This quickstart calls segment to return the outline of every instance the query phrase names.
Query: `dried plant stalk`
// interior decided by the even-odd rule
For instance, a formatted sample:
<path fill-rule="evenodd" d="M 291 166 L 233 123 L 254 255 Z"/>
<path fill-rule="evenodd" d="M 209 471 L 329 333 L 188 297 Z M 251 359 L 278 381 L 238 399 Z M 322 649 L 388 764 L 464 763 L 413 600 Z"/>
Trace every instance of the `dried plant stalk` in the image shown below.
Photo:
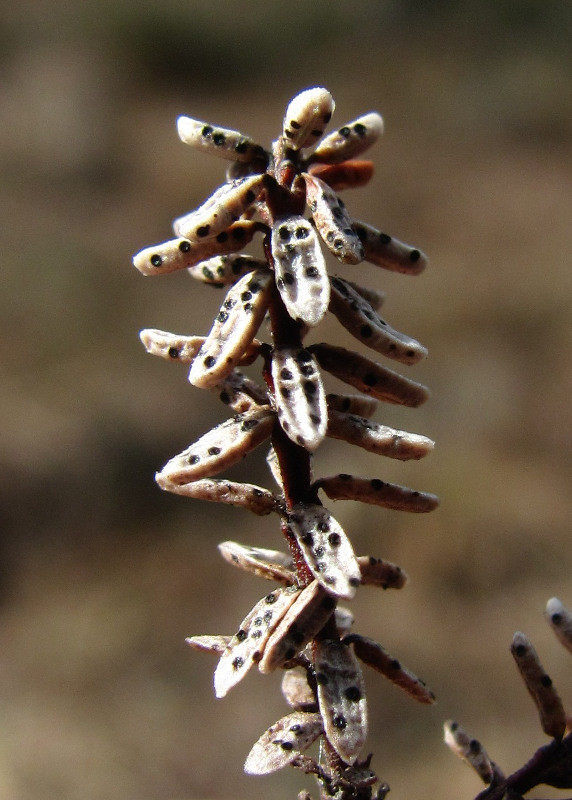
<path fill-rule="evenodd" d="M 390 789 L 370 768 L 371 757 L 359 760 L 367 731 L 366 691 L 357 656 L 389 678 L 418 701 L 433 702 L 433 694 L 374 641 L 350 632 L 354 621 L 352 611 L 338 606 L 339 599 L 351 599 L 361 585 L 399 589 L 407 579 L 401 568 L 382 559 L 355 555 L 349 536 L 318 498 L 320 488 L 329 499 L 358 501 L 410 512 L 428 512 L 437 506 L 436 496 L 381 481 L 343 474 L 312 479 L 312 456 L 326 437 L 400 460 L 420 459 L 433 450 L 432 439 L 371 421 L 381 401 L 416 408 L 428 398 L 428 389 L 371 359 L 329 342 L 305 346 L 304 339 L 330 312 L 355 339 L 380 355 L 410 366 L 426 356 L 428 350 L 416 340 L 391 328 L 379 313 L 385 294 L 354 281 L 356 265 L 366 260 L 392 271 L 419 274 L 428 262 L 420 250 L 408 246 L 351 217 L 338 193 L 345 188 L 366 185 L 373 173 L 373 163 L 357 159 L 381 136 L 384 120 L 370 111 L 322 138 L 335 107 L 327 89 L 315 86 L 300 93 L 287 106 L 281 134 L 268 150 L 240 131 L 181 116 L 176 126 L 184 144 L 228 161 L 226 182 L 194 210 L 173 222 L 177 238 L 143 249 L 133 261 L 143 275 L 158 275 L 185 269 L 198 281 L 226 288 L 226 294 L 207 336 L 187 336 L 147 328 L 140 336 L 149 353 L 190 366 L 189 383 L 212 392 L 232 414 L 168 462 L 155 477 L 162 489 L 191 498 L 238 506 L 261 516 L 276 513 L 289 553 L 225 541 L 218 547 L 226 562 L 279 585 L 262 598 L 242 620 L 233 636 L 193 636 L 187 640 L 192 648 L 220 655 L 214 675 L 215 695 L 223 698 L 256 664 L 262 674 L 284 668 L 283 693 L 293 711 L 269 727 L 252 748 L 244 767 L 249 774 L 263 775 L 289 765 L 316 776 L 322 799 L 382 800 Z M 270 445 L 268 464 L 278 490 L 217 476 L 268 440 Z M 353 387 L 357 394 L 341 395 L 325 390 L 330 375 Z M 259 232 L 263 238 L 261 255 L 240 254 Z M 351 281 L 332 272 L 323 249 L 340 267 L 351 266 Z M 237 370 L 244 366 L 260 367 L 260 380 Z M 310 753 L 314 742 L 320 742 L 321 760 Z M 263 319 L 268 319 L 269 338 L 265 341 Z"/>

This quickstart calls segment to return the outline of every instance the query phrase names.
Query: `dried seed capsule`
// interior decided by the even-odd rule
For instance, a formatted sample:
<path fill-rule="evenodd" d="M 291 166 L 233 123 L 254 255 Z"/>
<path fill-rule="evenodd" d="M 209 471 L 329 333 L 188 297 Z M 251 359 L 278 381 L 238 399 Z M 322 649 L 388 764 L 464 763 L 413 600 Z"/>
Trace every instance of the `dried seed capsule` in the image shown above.
<path fill-rule="evenodd" d="M 213 126 L 201 121 L 185 116 L 180 116 L 177 120 L 177 131 L 182 142 L 196 148 L 226 159 L 241 162 L 249 162 L 262 157 L 267 157 L 264 148 L 257 144 L 249 137 L 244 135 L 237 131 L 220 127 Z"/>
<path fill-rule="evenodd" d="M 226 541 L 218 545 L 219 551 L 225 560 L 232 565 L 266 579 L 286 585 L 294 585 L 296 576 L 291 557 L 282 552 L 268 549 L 247 546 L 231 541 Z"/>
<path fill-rule="evenodd" d="M 357 587 L 361 581 L 361 574 L 350 541 L 337 521 L 323 506 L 317 504 L 301 503 L 294 506 L 288 520 L 288 530 L 297 540 L 309 569 L 328 592 L 342 598 L 349 599 L 354 596 Z"/>
<path fill-rule="evenodd" d="M 213 193 L 209 199 L 195 210 L 174 221 L 173 226 L 176 234 L 193 242 L 211 239 L 224 232 L 252 205 L 265 186 L 267 179 L 265 174 L 252 176 L 227 183 Z"/>
<path fill-rule="evenodd" d="M 511 646 L 511 652 L 527 688 L 537 707 L 543 731 L 549 736 L 559 739 L 563 738 L 566 728 L 566 717 L 561 699 L 555 689 L 550 678 L 545 671 L 535 650 L 525 634 L 518 632 L 513 635 Z"/>
<path fill-rule="evenodd" d="M 387 589 L 391 588 L 396 589 L 401 589 L 406 583 L 408 579 L 407 574 L 398 566 L 390 562 L 377 558 L 369 556 L 359 556 L 357 559 L 360 569 L 362 578 L 362 585 L 369 585 Z"/>
<path fill-rule="evenodd" d="M 192 648 L 203 652 L 207 652 L 220 655 L 226 650 L 232 638 L 231 636 L 217 635 L 201 635 L 186 638 L 186 643 L 190 645 Z"/>
<path fill-rule="evenodd" d="M 370 112 L 356 119 L 330 134 L 321 142 L 312 155 L 311 160 L 331 164 L 336 164 L 360 155 L 372 146 L 383 132 L 383 118 L 376 112 Z"/>
<path fill-rule="evenodd" d="M 295 586 L 276 589 L 258 602 L 242 622 L 237 632 L 222 655 L 214 674 L 215 695 L 219 698 L 225 696 L 229 690 L 241 680 L 252 666 L 259 661 L 263 654 L 266 643 L 272 632 L 300 592 Z"/>
<path fill-rule="evenodd" d="M 354 764 L 365 741 L 367 733 L 367 712 L 364 681 L 357 660 L 349 647 L 340 641 L 325 639 L 316 642 L 314 663 L 318 688 L 318 699 L 326 736 L 336 751 L 346 763 Z"/>
<path fill-rule="evenodd" d="M 546 614 L 552 628 L 560 641 L 566 649 L 572 652 L 572 614 L 564 606 L 558 598 L 554 597 L 548 601 L 546 608 Z"/>
<path fill-rule="evenodd" d="M 227 284 L 234 284 L 240 277 L 249 272 L 266 267 L 266 261 L 246 255 L 227 254 L 202 261 L 188 270 L 191 277 L 216 286 L 221 287 Z"/>
<path fill-rule="evenodd" d="M 335 107 L 334 101 L 331 95 L 325 88 L 315 87 L 302 92 L 291 100 L 286 110 L 283 126 L 283 137 L 291 149 L 296 150 L 311 146 L 322 136 L 325 128 L 330 120 Z"/>
<path fill-rule="evenodd" d="M 378 643 L 366 637 L 351 633 L 344 641 L 353 645 L 356 656 L 364 663 L 381 673 L 395 685 L 417 701 L 424 704 L 432 704 L 435 700 L 435 695 L 427 687 L 424 682 L 402 666 L 398 660 L 393 657 Z"/>
<path fill-rule="evenodd" d="M 174 482 L 161 476 L 157 476 L 156 481 L 162 489 L 181 496 L 213 502 L 218 502 L 245 508 L 257 515 L 261 516 L 269 514 L 278 509 L 278 500 L 271 492 L 258 486 L 230 481 L 207 478 L 183 484 Z"/>
<path fill-rule="evenodd" d="M 331 252 L 342 262 L 348 264 L 358 264 L 364 259 L 364 250 L 359 238 L 352 228 L 352 222 L 343 203 L 329 186 L 318 178 L 307 173 L 302 173 L 306 186 L 307 202 L 310 208 L 317 229 L 322 239 Z"/>
<path fill-rule="evenodd" d="M 364 418 L 368 419 L 376 412 L 378 405 L 378 401 L 373 398 L 360 395 L 342 395 L 330 393 L 326 395 L 326 400 L 328 408 L 335 411 L 339 411 L 351 414 L 355 414 Z"/>
<path fill-rule="evenodd" d="M 319 713 L 307 713 L 298 711 L 285 716 L 269 728 L 258 740 L 250 752 L 245 762 L 244 769 L 247 774 L 262 775 L 271 773 L 288 765 L 313 743 L 323 733 L 323 726 L 322 719 Z"/>
<path fill-rule="evenodd" d="M 361 221 L 353 221 L 353 228 L 363 245 L 365 254 L 365 260 L 375 265 L 388 270 L 404 274 L 417 275 L 424 270 L 428 262 L 427 256 L 421 251 L 402 242 Z"/>
<path fill-rule="evenodd" d="M 308 682 L 307 673 L 299 669 L 295 668 L 284 671 L 281 685 L 282 693 L 287 703 L 293 708 L 297 710 L 307 711 L 314 710 L 316 706 L 316 699 L 313 691 Z"/>
<path fill-rule="evenodd" d="M 384 482 L 378 479 L 363 478 L 343 473 L 321 478 L 313 484 L 316 489 L 322 489 L 331 500 L 354 500 L 397 510 L 401 510 L 416 513 L 424 513 L 434 510 L 439 504 L 438 498 L 433 494 L 416 491 L 399 485 Z"/>
<path fill-rule="evenodd" d="M 308 350 L 300 348 L 277 347 L 272 353 L 271 370 L 274 385 L 275 401 L 280 424 L 291 440 L 311 451 L 315 450 L 325 437 L 328 417 L 325 394 L 316 361 Z"/>
<path fill-rule="evenodd" d="M 296 215 L 278 218 L 272 228 L 271 247 L 276 277 L 276 283 L 289 314 L 293 319 L 301 320 L 310 326 L 315 326 L 321 321 L 327 310 L 330 298 L 330 285 L 325 263 L 316 232 L 304 217 Z"/>
<path fill-rule="evenodd" d="M 171 361 L 176 361 L 183 364 L 191 364 L 205 341 L 205 336 L 187 336 L 174 334 L 156 329 L 145 329 L 140 332 L 140 338 L 147 352 Z M 254 338 L 238 363 L 242 365 L 252 364 L 260 352 L 261 343 Z M 248 381 L 249 391 L 253 391 L 254 382 Z M 252 393 L 253 399 L 260 395 Z M 226 380 L 232 380 L 231 376 Z"/>
<path fill-rule="evenodd" d="M 456 722 L 450 720 L 444 723 L 444 738 L 445 742 L 454 753 L 468 764 L 474 769 L 486 785 L 492 782 L 495 772 L 493 765 L 488 755 L 479 741 L 469 736 L 465 730 Z"/>
<path fill-rule="evenodd" d="M 322 164 L 312 164 L 308 170 L 310 174 L 320 179 L 332 189 L 336 192 L 351 188 L 358 188 L 367 185 L 374 173 L 374 165 L 372 161 L 354 160 L 349 161 L 345 161 L 339 164 L 326 165 Z"/>
<path fill-rule="evenodd" d="M 261 269 L 243 276 L 228 292 L 211 329 L 199 353 L 193 362 L 189 375 L 189 380 L 193 385 L 203 388 L 208 388 L 218 383 L 232 372 L 253 339 L 260 326 L 268 308 L 274 287 L 273 277 L 270 271 Z"/>
<path fill-rule="evenodd" d="M 315 580 L 302 590 L 296 601 L 288 610 L 268 640 L 261 660 L 258 666 L 261 673 L 265 674 L 271 672 L 293 658 L 304 649 L 307 645 L 323 627 L 334 611 L 336 604 L 335 599 Z"/>
<path fill-rule="evenodd" d="M 212 476 L 235 464 L 271 435 L 275 417 L 274 412 L 268 407 L 260 407 L 235 416 L 212 429 L 180 454 L 172 458 L 155 477 L 158 482 L 165 481 L 176 484 L 186 484 L 203 478 Z"/>
<path fill-rule="evenodd" d="M 341 439 L 351 444 L 361 447 L 365 450 L 401 460 L 421 459 L 433 450 L 434 442 L 430 439 L 424 436 L 394 429 L 390 427 L 373 423 L 362 417 L 356 415 L 330 410 L 327 435 L 332 438 Z"/>
<path fill-rule="evenodd" d="M 413 364 L 427 356 L 427 349 L 417 341 L 391 328 L 374 310 L 347 282 L 334 276 L 331 280 L 331 296 L 329 308 L 351 335 L 370 348 L 402 363 Z"/>
<path fill-rule="evenodd" d="M 214 238 L 203 241 L 190 241 L 186 238 L 179 238 L 167 241 L 151 247 L 146 248 L 134 256 L 133 261 L 134 266 L 146 276 L 160 275 L 186 268 L 198 269 L 197 265 L 213 256 L 221 255 L 238 251 L 251 242 L 256 232 L 261 229 L 260 223 L 249 220 L 241 220 L 229 225 Z"/>
<path fill-rule="evenodd" d="M 366 357 L 344 348 L 323 343 L 311 346 L 310 350 L 315 356 L 321 368 L 365 394 L 371 395 L 378 400 L 410 407 L 417 407 L 424 403 L 429 397 L 429 391 L 427 387 L 409 379 L 392 370 Z"/>

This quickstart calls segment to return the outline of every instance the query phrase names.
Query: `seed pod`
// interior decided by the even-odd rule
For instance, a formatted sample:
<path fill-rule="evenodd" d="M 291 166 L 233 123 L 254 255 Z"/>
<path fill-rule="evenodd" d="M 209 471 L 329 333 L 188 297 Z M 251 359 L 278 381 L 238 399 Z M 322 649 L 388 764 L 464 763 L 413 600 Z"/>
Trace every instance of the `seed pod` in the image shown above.
<path fill-rule="evenodd" d="M 413 364 L 427 356 L 427 349 L 417 341 L 391 328 L 356 291 L 340 278 L 334 277 L 331 281 L 331 296 L 329 308 L 351 335 L 370 348 L 402 363 Z"/>
<path fill-rule="evenodd" d="M 337 193 L 350 188 L 358 188 L 368 184 L 374 172 L 374 165 L 372 161 L 358 160 L 352 160 L 330 165 L 320 164 L 313 164 L 309 167 L 308 172 L 321 180 Z"/>
<path fill-rule="evenodd" d="M 268 549 L 247 546 L 231 541 L 226 541 L 218 545 L 218 549 L 225 561 L 239 568 L 263 578 L 277 582 L 287 586 L 295 583 L 296 576 L 291 557 L 282 552 Z"/>
<path fill-rule="evenodd" d="M 564 606 L 558 598 L 554 597 L 548 601 L 546 608 L 546 615 L 553 630 L 560 641 L 566 649 L 572 652 L 572 615 Z"/>
<path fill-rule="evenodd" d="M 307 564 L 312 573 L 329 593 L 345 599 L 351 599 L 361 581 L 361 574 L 350 541 L 337 521 L 321 504 L 299 503 L 293 507 L 292 512 L 288 518 L 288 530 L 296 539 L 301 549 Z"/>
<path fill-rule="evenodd" d="M 353 228 L 363 245 L 365 254 L 365 260 L 375 265 L 388 270 L 404 274 L 415 275 L 419 274 L 426 268 L 428 261 L 427 257 L 423 252 L 396 239 L 361 221 L 353 221 Z"/>
<path fill-rule="evenodd" d="M 295 587 L 278 588 L 258 602 L 243 621 L 221 657 L 214 675 L 215 694 L 217 698 L 225 696 L 229 690 L 243 678 L 254 663 L 258 663 L 263 654 L 268 638 L 288 609 L 298 596 L 299 590 Z"/>
<path fill-rule="evenodd" d="M 184 116 L 180 116 L 177 120 L 177 130 L 181 141 L 195 148 L 226 159 L 241 162 L 249 162 L 262 157 L 267 157 L 264 148 L 257 144 L 249 137 L 230 129 L 212 126 L 207 123 Z"/>
<path fill-rule="evenodd" d="M 394 658 L 378 643 L 366 637 L 351 633 L 344 641 L 353 645 L 356 656 L 364 663 L 381 673 L 395 685 L 417 701 L 424 704 L 432 704 L 435 700 L 435 695 L 427 687 L 424 682 L 402 666 L 398 660 Z"/>
<path fill-rule="evenodd" d="M 187 336 L 174 334 L 156 329 L 145 329 L 140 332 L 140 338 L 147 352 L 165 359 L 189 365 L 194 359 L 205 341 L 205 336 Z M 249 365 L 259 356 L 261 343 L 254 338 L 238 363 L 242 365 Z M 248 382 L 250 390 L 254 386 L 254 382 Z M 226 379 L 230 381 L 233 374 L 240 375 L 240 373 L 233 373 Z"/>
<path fill-rule="evenodd" d="M 316 361 L 308 350 L 299 348 L 278 347 L 272 352 L 271 370 L 274 387 L 276 408 L 281 426 L 291 440 L 311 451 L 315 450 L 325 437 L 328 417 L 325 394 Z"/>
<path fill-rule="evenodd" d="M 316 232 L 304 217 L 295 215 L 277 219 L 272 229 L 271 240 L 271 247 L 276 277 L 276 283 L 289 314 L 294 320 L 301 320 L 309 326 L 315 326 L 321 321 L 327 310 L 330 299 L 330 283 L 323 254 L 321 250 Z"/>
<path fill-rule="evenodd" d="M 537 707 L 543 731 L 549 736 L 558 739 L 563 738 L 566 728 L 566 717 L 562 702 L 552 683 L 552 681 L 545 671 L 536 652 L 526 635 L 520 632 L 516 632 L 511 643 L 511 652 L 527 688 Z"/>
<path fill-rule="evenodd" d="M 369 419 L 376 412 L 378 405 L 378 401 L 370 397 L 365 397 L 362 395 L 342 395 L 330 393 L 326 395 L 326 400 L 328 408 L 334 411 L 341 411 L 346 413 L 353 414 Z"/>
<path fill-rule="evenodd" d="M 235 464 L 271 435 L 275 417 L 274 412 L 268 407 L 260 407 L 235 416 L 212 429 L 180 454 L 172 458 L 155 477 L 158 482 L 165 481 L 176 484 L 186 484 L 207 477 L 211 477 Z"/>
<path fill-rule="evenodd" d="M 295 96 L 290 102 L 286 110 L 283 126 L 283 136 L 285 141 L 291 149 L 296 150 L 311 146 L 322 136 L 326 125 L 330 120 L 335 107 L 334 101 L 330 93 L 325 88 L 315 87 L 304 91 Z"/>
<path fill-rule="evenodd" d="M 185 642 L 194 649 L 204 652 L 207 652 L 220 655 L 226 650 L 232 638 L 231 636 L 217 635 L 200 635 L 186 638 Z"/>
<path fill-rule="evenodd" d="M 312 485 L 317 489 L 322 489 L 330 500 L 354 500 L 397 510 L 401 510 L 416 513 L 424 513 L 434 510 L 438 505 L 438 498 L 433 494 L 416 491 L 409 488 L 375 479 L 357 477 L 344 473 L 321 478 Z"/>
<path fill-rule="evenodd" d="M 312 155 L 311 160 L 331 164 L 336 164 L 360 155 L 372 146 L 383 132 L 383 119 L 377 112 L 370 112 L 356 119 L 330 134 L 321 142 Z"/>
<path fill-rule="evenodd" d="M 362 417 L 356 415 L 330 410 L 327 435 L 332 438 L 341 439 L 366 450 L 400 460 L 420 459 L 433 451 L 434 441 L 424 436 L 394 429 L 390 427 L 373 423 Z"/>
<path fill-rule="evenodd" d="M 301 669 L 294 668 L 285 671 L 283 676 L 281 685 L 282 693 L 286 701 L 292 708 L 302 711 L 313 711 L 316 707 L 316 699 L 313 691 L 308 682 L 307 673 Z"/>
<path fill-rule="evenodd" d="M 192 482 L 180 484 L 158 476 L 156 480 L 159 486 L 164 490 L 181 496 L 213 502 L 218 502 L 245 508 L 257 515 L 262 516 L 267 515 L 278 509 L 278 500 L 270 491 L 254 485 L 207 478 Z"/>
<path fill-rule="evenodd" d="M 313 743 L 323 733 L 323 723 L 319 713 L 308 713 L 297 711 L 282 718 L 269 728 L 258 740 L 248 755 L 244 767 L 245 773 L 253 775 L 262 775 L 271 773 L 288 765 Z"/>
<path fill-rule="evenodd" d="M 311 346 L 310 350 L 315 356 L 321 368 L 365 394 L 371 395 L 375 398 L 382 401 L 412 407 L 417 407 L 424 403 L 429 397 L 429 391 L 426 386 L 411 380 L 388 368 L 366 357 L 344 348 L 324 343 Z"/>
<path fill-rule="evenodd" d="M 398 566 L 390 562 L 377 558 L 369 556 L 361 556 L 356 559 L 360 568 L 362 579 L 362 585 L 369 585 L 379 587 L 383 589 L 401 589 L 406 583 L 408 579 L 407 574 Z"/>
<path fill-rule="evenodd" d="M 249 220 L 241 220 L 230 224 L 215 237 L 200 242 L 190 241 L 186 238 L 179 238 L 146 248 L 134 256 L 133 261 L 134 266 L 145 275 L 160 275 L 186 268 L 199 269 L 195 266 L 211 257 L 236 252 L 251 242 L 256 232 L 260 230 L 260 223 Z"/>
<path fill-rule="evenodd" d="M 302 590 L 295 603 L 291 606 L 267 641 L 263 656 L 258 666 L 260 672 L 264 674 L 271 672 L 293 658 L 304 649 L 307 645 L 323 627 L 334 611 L 336 604 L 335 599 L 315 580 Z"/>
<path fill-rule="evenodd" d="M 267 267 L 266 261 L 246 255 L 228 254 L 226 255 L 218 256 L 202 261 L 188 270 L 189 274 L 194 278 L 218 287 L 235 283 L 240 277 L 249 272 Z"/>
<path fill-rule="evenodd" d="M 212 327 L 201 349 L 193 363 L 189 375 L 189 380 L 193 385 L 203 388 L 208 388 L 218 383 L 231 373 L 256 334 L 268 309 L 274 286 L 271 272 L 267 270 L 258 270 L 244 276 L 230 288 Z"/>
<path fill-rule="evenodd" d="M 354 764 L 365 741 L 367 733 L 367 712 L 364 683 L 359 665 L 350 648 L 342 642 L 329 639 L 316 641 L 314 663 L 318 688 L 318 699 L 326 736 L 336 751 L 346 763 Z"/>
<path fill-rule="evenodd" d="M 490 784 L 495 776 L 495 769 L 488 755 L 479 741 L 469 736 L 463 728 L 456 722 L 450 720 L 444 723 L 444 738 L 445 742 L 453 752 L 475 770 L 486 785 Z"/>
<path fill-rule="evenodd" d="M 176 234 L 192 241 L 200 241 L 214 238 L 228 229 L 254 202 L 263 189 L 268 179 L 265 174 L 252 176 L 226 183 L 222 187 L 215 191 L 207 201 L 193 211 L 176 220 L 173 225 Z"/>
<path fill-rule="evenodd" d="M 331 252 L 343 263 L 356 265 L 364 259 L 364 250 L 359 238 L 352 228 L 352 222 L 343 203 L 329 186 L 318 178 L 308 173 L 302 173 L 306 186 L 307 202 L 310 209 L 317 229 L 322 239 Z"/>

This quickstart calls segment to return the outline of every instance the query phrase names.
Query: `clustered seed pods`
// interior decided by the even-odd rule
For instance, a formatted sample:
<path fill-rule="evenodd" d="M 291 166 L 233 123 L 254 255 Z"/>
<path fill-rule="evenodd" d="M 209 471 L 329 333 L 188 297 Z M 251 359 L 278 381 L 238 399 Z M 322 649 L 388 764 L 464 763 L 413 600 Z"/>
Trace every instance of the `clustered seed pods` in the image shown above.
<path fill-rule="evenodd" d="M 256 665 L 262 675 L 283 668 L 282 692 L 293 711 L 269 727 L 252 748 L 244 768 L 250 774 L 262 775 L 290 765 L 317 776 L 322 796 L 368 800 L 382 800 L 390 789 L 370 769 L 370 758 L 359 760 L 367 732 L 367 702 L 359 658 L 423 703 L 434 699 L 426 687 L 378 644 L 353 632 L 353 613 L 337 604 L 354 596 L 359 586 L 401 589 L 408 579 L 400 566 L 373 556 L 356 556 L 349 537 L 318 497 L 320 489 L 329 500 L 352 500 L 410 512 L 428 512 L 438 505 L 434 495 L 374 479 L 343 474 L 312 478 L 312 457 L 326 437 L 400 460 L 418 459 L 432 452 L 433 441 L 371 420 L 382 402 L 414 408 L 427 400 L 428 389 L 366 356 L 327 342 L 307 344 L 303 340 L 331 313 L 360 344 L 401 364 L 414 364 L 428 353 L 422 343 L 391 328 L 378 312 L 386 296 L 380 288 L 363 286 L 353 273 L 363 260 L 400 273 L 417 274 L 427 265 L 423 253 L 353 218 L 337 193 L 366 184 L 374 174 L 372 161 L 356 160 L 375 143 L 384 128 L 380 114 L 370 112 L 327 134 L 335 103 L 327 90 L 318 86 L 301 92 L 287 106 L 280 135 L 268 149 L 240 132 L 181 115 L 176 124 L 183 143 L 228 161 L 225 182 L 208 198 L 173 223 L 176 238 L 143 250 L 134 257 L 134 265 L 146 276 L 186 269 L 197 281 L 227 290 L 223 301 L 213 308 L 214 321 L 207 335 L 184 335 L 146 328 L 140 338 L 149 353 L 190 366 L 189 383 L 213 393 L 231 414 L 166 464 L 155 476 L 160 488 L 185 497 L 240 507 L 260 516 L 275 514 L 289 553 L 225 541 L 218 548 L 226 562 L 277 585 L 248 612 L 233 635 L 189 636 L 190 647 L 220 656 L 213 678 L 216 697 L 223 697 Z M 269 442 L 268 466 L 278 488 L 218 477 L 265 442 Z M 352 387 L 356 394 L 327 392 L 325 382 L 334 379 Z M 260 232 L 262 249 L 253 255 L 241 252 Z M 326 259 L 352 272 L 351 280 L 333 274 Z M 313 743 L 320 742 L 320 760 L 309 753 Z M 259 377 L 244 373 L 243 367 L 260 368 Z"/>

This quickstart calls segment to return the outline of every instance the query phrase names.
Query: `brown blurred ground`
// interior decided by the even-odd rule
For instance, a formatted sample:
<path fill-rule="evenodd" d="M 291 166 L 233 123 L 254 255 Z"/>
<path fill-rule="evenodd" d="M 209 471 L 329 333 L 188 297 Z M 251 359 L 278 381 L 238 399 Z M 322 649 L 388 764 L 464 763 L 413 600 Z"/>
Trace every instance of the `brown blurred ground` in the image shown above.
<path fill-rule="evenodd" d="M 426 464 L 389 464 L 331 442 L 318 457 L 317 473 L 340 469 L 387 478 L 441 494 L 442 508 L 423 519 L 338 503 L 334 509 L 359 551 L 397 560 L 411 575 L 407 589 L 392 595 L 363 590 L 354 604 L 358 631 L 378 639 L 432 685 L 440 704 L 430 709 L 416 706 L 367 671 L 374 764 L 397 798 L 472 798 L 481 787 L 441 743 L 441 721 L 454 716 L 481 739 L 505 770 L 516 769 L 544 740 L 507 650 L 514 630 L 528 632 L 572 710 L 571 665 L 542 620 L 543 604 L 554 594 L 572 606 L 571 544 L 572 393 L 572 5 L 566 1 L 426 2 L 421 12 L 412 2 L 305 3 L 109 2 L 50 4 L 29 0 L 0 10 L 0 194 L 2 274 L 0 505 L 0 799 L 12 800 L 174 800 L 263 796 L 290 798 L 307 782 L 292 770 L 263 780 L 244 777 L 241 763 L 258 734 L 285 712 L 276 677 L 251 676 L 223 701 L 214 701 L 210 684 L 214 660 L 188 651 L 183 640 L 188 633 L 230 632 L 267 586 L 232 570 L 217 557 L 216 542 L 230 537 L 275 548 L 281 545 L 276 525 L 240 512 L 163 495 L 153 484 L 153 472 L 225 414 L 186 382 L 185 372 L 144 355 L 136 334 L 144 326 L 204 333 L 221 297 L 179 275 L 146 281 L 129 265 L 133 251 L 170 237 L 170 219 L 197 205 L 223 178 L 224 165 L 179 144 L 173 122 L 180 112 L 241 129 L 267 144 L 277 134 L 286 102 L 302 87 L 325 84 L 337 99 L 336 124 L 373 109 L 383 112 L 387 133 L 375 149 L 376 174 L 369 188 L 345 198 L 352 213 L 427 251 L 431 268 L 416 281 L 365 267 L 363 280 L 388 291 L 386 314 L 392 324 L 428 344 L 431 357 L 412 374 L 433 388 L 431 403 L 417 411 L 383 408 L 383 421 L 433 436 L 439 445 Z M 261 454 L 236 471 L 246 479 L 267 483 Z M 319 333 L 349 343 L 331 323 Z"/>

